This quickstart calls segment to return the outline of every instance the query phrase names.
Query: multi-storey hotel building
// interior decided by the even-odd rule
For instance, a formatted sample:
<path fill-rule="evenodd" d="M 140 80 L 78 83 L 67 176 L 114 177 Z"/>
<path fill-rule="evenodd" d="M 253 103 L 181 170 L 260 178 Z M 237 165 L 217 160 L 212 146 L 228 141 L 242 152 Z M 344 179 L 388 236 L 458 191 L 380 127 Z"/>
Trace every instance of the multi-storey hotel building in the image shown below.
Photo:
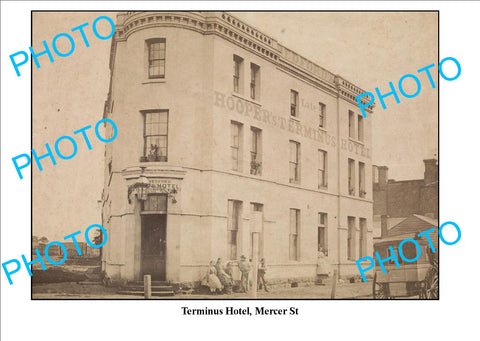
<path fill-rule="evenodd" d="M 252 231 L 259 232 L 259 256 L 266 258 L 268 267 L 267 278 L 271 280 L 299 280 L 315 278 L 319 253 L 323 252 L 341 276 L 357 274 L 355 259 L 372 254 L 371 126 L 369 118 L 363 118 L 354 97 L 364 92 L 343 78 L 328 71 L 282 45 L 274 39 L 228 13 L 208 12 L 128 12 L 118 15 L 115 35 L 112 39 L 110 62 L 111 80 L 104 116 L 113 120 L 119 129 L 117 138 L 106 146 L 105 185 L 103 195 L 103 222 L 109 238 L 103 252 L 103 268 L 112 279 L 135 280 L 151 273 L 153 279 L 177 282 L 197 282 L 205 275 L 209 261 L 214 259 L 235 260 L 241 256 L 252 257 Z"/>

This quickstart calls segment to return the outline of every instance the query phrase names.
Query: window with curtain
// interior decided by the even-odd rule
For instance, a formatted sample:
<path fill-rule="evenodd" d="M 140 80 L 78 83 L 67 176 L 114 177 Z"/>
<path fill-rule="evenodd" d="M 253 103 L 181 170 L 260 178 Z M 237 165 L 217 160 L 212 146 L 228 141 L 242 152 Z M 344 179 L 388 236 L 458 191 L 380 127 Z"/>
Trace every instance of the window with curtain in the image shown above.
<path fill-rule="evenodd" d="M 149 161 L 162 161 L 164 162 L 168 161 L 168 110 L 160 110 L 158 111 L 148 111 L 144 112 L 144 156 Z"/>

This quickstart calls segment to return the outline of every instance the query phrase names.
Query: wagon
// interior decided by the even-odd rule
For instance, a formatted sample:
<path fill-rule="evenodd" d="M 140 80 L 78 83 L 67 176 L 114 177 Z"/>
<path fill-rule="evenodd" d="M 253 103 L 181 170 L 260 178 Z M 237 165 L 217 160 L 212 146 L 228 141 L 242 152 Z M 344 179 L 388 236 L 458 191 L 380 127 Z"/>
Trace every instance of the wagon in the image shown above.
<path fill-rule="evenodd" d="M 417 296 L 421 299 L 438 299 L 438 252 L 432 253 L 428 242 L 425 238 L 417 239 L 415 234 L 407 234 L 397 236 L 384 238 L 380 241 L 374 244 L 374 251 L 379 253 L 381 260 L 391 256 L 390 246 L 392 247 L 400 265 L 398 269 L 393 259 L 383 263 L 386 273 L 383 273 L 380 264 L 376 262 L 374 279 L 373 280 L 373 299 L 392 299 L 398 297 L 408 297 Z M 414 262 L 409 263 L 404 261 L 399 255 L 398 248 L 399 244 L 406 238 L 415 239 L 420 246 L 421 253 L 418 259 Z M 413 243 L 407 242 L 402 247 L 404 257 L 408 259 L 414 259 L 417 254 L 417 248 Z"/>

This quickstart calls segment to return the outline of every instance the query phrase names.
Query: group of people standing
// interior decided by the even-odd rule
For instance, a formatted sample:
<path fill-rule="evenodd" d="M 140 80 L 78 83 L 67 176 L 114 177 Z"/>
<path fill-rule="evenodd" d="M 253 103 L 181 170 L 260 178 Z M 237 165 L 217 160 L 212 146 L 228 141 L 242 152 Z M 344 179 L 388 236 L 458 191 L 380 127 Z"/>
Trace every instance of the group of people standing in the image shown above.
<path fill-rule="evenodd" d="M 209 268 L 207 274 L 201 284 L 208 286 L 212 294 L 222 293 L 231 294 L 235 283 L 233 276 L 233 265 L 237 264 L 241 274 L 240 283 L 240 292 L 245 293 L 249 291 L 249 276 L 251 269 L 250 261 L 247 261 L 246 257 L 242 255 L 239 261 L 229 261 L 225 266 L 221 258 L 218 258 L 216 264 L 214 261 L 210 261 Z M 258 264 L 257 275 L 257 288 L 263 288 L 267 293 L 268 291 L 265 278 L 266 269 L 265 260 L 263 257 Z"/>

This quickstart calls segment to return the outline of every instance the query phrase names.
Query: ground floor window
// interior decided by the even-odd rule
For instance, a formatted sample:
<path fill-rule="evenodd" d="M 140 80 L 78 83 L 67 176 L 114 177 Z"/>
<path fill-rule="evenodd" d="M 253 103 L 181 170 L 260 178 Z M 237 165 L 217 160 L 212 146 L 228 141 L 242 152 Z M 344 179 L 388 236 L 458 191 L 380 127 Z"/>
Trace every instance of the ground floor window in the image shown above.
<path fill-rule="evenodd" d="M 355 240 L 356 236 L 355 217 L 348 217 L 348 227 L 347 248 L 347 259 L 350 260 L 354 260 L 356 259 Z"/>
<path fill-rule="evenodd" d="M 318 213 L 318 236 L 317 234 L 318 241 L 317 246 L 318 244 L 318 250 L 319 252 L 323 252 L 327 257 L 328 253 L 328 247 L 327 226 L 327 213 Z"/>
<path fill-rule="evenodd" d="M 290 226 L 289 255 L 289 259 L 295 261 L 299 261 L 299 242 L 300 220 L 300 210 L 296 209 L 290 209 Z"/>
<path fill-rule="evenodd" d="M 234 200 L 228 200 L 228 214 L 227 237 L 227 250 L 229 259 L 233 260 L 237 259 L 238 254 L 238 236 L 241 213 L 242 203 L 243 202 Z"/>

